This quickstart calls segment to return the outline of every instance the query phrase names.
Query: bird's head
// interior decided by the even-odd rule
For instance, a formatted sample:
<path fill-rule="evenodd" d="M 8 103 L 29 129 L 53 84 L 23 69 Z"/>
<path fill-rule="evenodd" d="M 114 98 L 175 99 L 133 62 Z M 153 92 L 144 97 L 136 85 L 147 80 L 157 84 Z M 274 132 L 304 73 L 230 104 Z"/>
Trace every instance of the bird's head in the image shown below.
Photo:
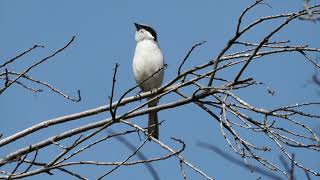
<path fill-rule="evenodd" d="M 136 28 L 135 40 L 138 42 L 146 39 L 157 41 L 157 35 L 155 30 L 151 27 L 147 25 L 143 24 L 134 23 L 134 24 Z"/>

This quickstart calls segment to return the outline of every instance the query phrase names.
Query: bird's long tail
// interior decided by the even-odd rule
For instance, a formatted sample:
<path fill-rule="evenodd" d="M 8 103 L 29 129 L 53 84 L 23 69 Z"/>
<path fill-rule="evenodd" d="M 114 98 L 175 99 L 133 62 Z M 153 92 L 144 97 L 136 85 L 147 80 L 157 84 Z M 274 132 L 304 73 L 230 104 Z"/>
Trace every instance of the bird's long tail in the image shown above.
<path fill-rule="evenodd" d="M 157 111 L 152 111 L 154 112 L 149 112 L 148 117 L 149 115 L 148 128 L 148 134 L 149 134 L 153 137 L 157 139 L 159 138 L 159 129 L 158 118 Z M 149 109 L 151 107 L 153 107 L 157 106 L 158 100 L 154 100 L 150 102 L 149 101 L 148 105 Z"/>

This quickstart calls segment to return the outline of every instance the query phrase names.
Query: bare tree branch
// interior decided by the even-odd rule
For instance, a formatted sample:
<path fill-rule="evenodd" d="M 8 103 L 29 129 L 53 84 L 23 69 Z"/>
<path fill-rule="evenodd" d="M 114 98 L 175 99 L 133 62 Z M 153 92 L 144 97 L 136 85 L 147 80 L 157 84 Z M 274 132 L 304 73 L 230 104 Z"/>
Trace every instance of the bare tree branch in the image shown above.
<path fill-rule="evenodd" d="M 186 149 L 186 144 L 183 140 L 171 138 L 182 147 L 176 151 L 165 142 L 150 137 L 145 129 L 135 123 L 131 119 L 151 112 L 174 109 L 191 103 L 202 109 L 217 126 L 225 143 L 229 146 L 229 150 L 241 159 L 234 158 L 214 147 L 202 143 L 201 146 L 216 152 L 226 159 L 251 171 L 256 171 L 262 175 L 275 179 L 282 179 L 281 175 L 289 179 L 294 179 L 297 172 L 301 169 L 309 180 L 313 176 L 320 176 L 318 169 L 312 169 L 296 154 L 292 155 L 296 148 L 315 153 L 320 153 L 320 136 L 310 124 L 316 120 L 320 120 L 320 113 L 308 110 L 319 108 L 320 102 L 314 101 L 301 102 L 287 105 L 263 106 L 258 106 L 252 103 L 251 99 L 245 97 L 240 92 L 252 88 L 262 87 L 264 93 L 275 94 L 266 84 L 250 75 L 244 79 L 243 74 L 253 61 L 262 61 L 276 55 L 286 55 L 292 53 L 300 54 L 306 63 L 310 63 L 318 70 L 320 66 L 312 56 L 320 53 L 320 48 L 310 47 L 306 44 L 293 44 L 291 40 L 281 40 L 281 29 L 290 28 L 289 24 L 306 16 L 313 17 L 320 14 L 320 5 L 311 5 L 306 0 L 307 6 L 302 11 L 259 17 L 247 25 L 243 24 L 245 18 L 256 6 L 261 5 L 271 6 L 262 0 L 257 0 L 242 11 L 237 21 L 235 33 L 214 58 L 204 63 L 182 71 L 182 68 L 195 48 L 200 47 L 205 41 L 193 45 L 176 69 L 176 76 L 155 91 L 143 92 L 136 95 L 132 93 L 140 84 L 135 85 L 120 95 L 119 99 L 115 98 L 117 82 L 118 64 L 115 65 L 112 81 L 111 92 L 108 103 L 99 107 L 80 112 L 46 120 L 13 134 L 0 139 L 0 148 L 5 148 L 28 136 L 31 138 L 44 129 L 49 128 L 53 129 L 66 123 L 74 123 L 74 127 L 65 129 L 61 132 L 49 136 L 45 136 L 39 141 L 30 141 L 28 146 L 16 148 L 0 158 L 0 179 L 16 179 L 34 176 L 43 173 L 53 174 L 49 171 L 57 170 L 79 179 L 88 179 L 83 175 L 68 169 L 82 165 L 93 167 L 102 166 L 112 169 L 103 173 L 99 179 L 106 177 L 122 166 L 145 165 L 155 179 L 160 179 L 159 174 L 149 163 L 163 161 L 175 157 L 177 161 L 177 169 L 184 179 L 188 179 L 186 168 L 195 172 L 205 179 L 213 179 L 205 171 L 189 161 L 182 153 Z M 66 45 L 21 72 L 16 72 L 6 69 L 0 72 L 0 78 L 4 83 L 4 87 L 0 90 L 0 94 L 13 84 L 17 84 L 32 92 L 40 92 L 35 85 L 47 88 L 68 100 L 79 102 L 82 99 L 78 90 L 78 98 L 72 98 L 48 83 L 30 77 L 27 72 L 63 51 L 74 41 L 74 36 Z M 98 161 L 80 159 L 83 152 L 92 150 L 98 144 L 109 141 L 116 138 L 133 152 L 118 161 L 108 161 L 108 156 Z M 278 22 L 264 31 L 267 33 L 257 41 L 241 40 L 251 34 L 251 30 L 264 24 Z M 146 157 L 141 149 L 148 143 L 155 143 L 166 154 L 156 157 Z M 146 138 L 139 144 L 131 143 L 122 137 L 141 132 Z M 56 148 L 55 154 L 48 160 L 39 160 L 38 156 L 43 153 L 44 148 Z M 165 98 L 173 94 L 177 99 L 169 98 L 163 103 L 151 108 L 147 107 L 148 102 L 158 99 Z M 30 49 L 4 63 L 2 68 L 34 50 Z M 111 126 L 117 127 L 124 124 L 125 129 L 115 133 L 103 134 L 104 130 L 109 133 Z M 218 77 L 230 69 L 240 69 L 231 77 Z M 282 164 L 269 158 L 272 152 L 279 152 Z M 110 111 L 109 117 L 102 119 L 93 119 L 95 115 Z M 256 138 L 247 138 L 248 133 L 251 137 L 262 136 L 267 143 L 263 144 Z M 140 83 L 146 81 L 164 68 L 162 68 Z M 147 100 L 139 104 L 134 103 L 143 99 Z M 133 156 L 138 156 L 138 160 L 131 160 Z M 79 120 L 88 122 L 78 125 Z M 318 81 L 316 76 L 313 76 L 314 82 Z M 26 157 L 34 152 L 33 157 Z"/>
<path fill-rule="evenodd" d="M 34 46 L 23 52 L 19 54 L 13 58 L 12 58 L 9 60 L 5 62 L 1 65 L 0 64 L 0 68 L 4 67 L 10 63 L 11 63 L 23 56 L 29 53 L 37 48 L 44 48 L 44 46 L 38 45 L 34 45 Z"/>
<path fill-rule="evenodd" d="M 64 50 L 65 49 L 74 41 L 75 37 L 74 35 L 71 40 L 63 47 L 59 49 L 52 54 L 40 60 L 26 69 L 18 76 L 13 80 L 6 84 L 6 86 L 0 89 L 0 95 L 9 87 L 18 80 L 24 75 L 30 71 L 32 69 L 42 63 L 53 57 Z"/>

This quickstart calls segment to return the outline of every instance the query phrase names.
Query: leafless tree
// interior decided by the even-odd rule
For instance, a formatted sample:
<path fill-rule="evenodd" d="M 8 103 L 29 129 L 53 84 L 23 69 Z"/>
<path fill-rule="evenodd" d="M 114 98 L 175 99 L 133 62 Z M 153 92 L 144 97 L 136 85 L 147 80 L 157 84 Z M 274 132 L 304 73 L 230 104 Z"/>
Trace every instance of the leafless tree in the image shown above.
<path fill-rule="evenodd" d="M 183 66 L 188 60 L 189 55 L 197 48 L 203 45 L 205 41 L 193 45 L 177 69 L 177 75 L 156 91 L 139 93 L 139 95 L 130 96 L 133 90 L 138 89 L 138 85 L 127 90 L 119 99 L 115 100 L 115 89 L 119 64 L 115 65 L 109 102 L 105 105 L 81 112 L 43 121 L 9 136 L 1 137 L 0 142 L 0 148 L 4 148 L 27 136 L 34 136 L 38 132 L 46 128 L 54 128 L 58 125 L 93 116 L 105 112 L 110 112 L 110 117 L 76 127 L 46 138 L 38 142 L 30 142 L 30 145 L 13 151 L 0 159 L 0 179 L 16 179 L 33 176 L 43 173 L 52 174 L 52 170 L 61 171 L 79 179 L 87 179 L 84 175 L 74 172 L 68 168 L 86 165 L 90 168 L 101 166 L 111 167 L 111 169 L 98 176 L 97 179 L 103 179 L 122 166 L 132 166 L 140 164 L 145 164 L 156 180 L 160 178 L 149 163 L 157 161 L 164 161 L 170 158 L 177 158 L 183 179 L 189 178 L 185 171 L 187 167 L 196 172 L 205 179 L 214 179 L 214 175 L 209 175 L 205 172 L 206 167 L 199 168 L 182 155 L 186 145 L 182 139 L 174 138 L 171 139 L 182 147 L 175 149 L 170 147 L 167 142 L 155 139 L 147 134 L 146 129 L 130 121 L 131 118 L 147 114 L 152 111 L 160 111 L 186 105 L 192 103 L 198 107 L 220 126 L 220 130 L 226 142 L 234 153 L 242 158 L 243 162 L 248 165 L 248 160 L 260 163 L 262 168 L 281 174 L 290 179 L 294 168 L 306 171 L 307 177 L 314 176 L 320 176 L 320 172 L 305 165 L 292 155 L 290 150 L 295 148 L 318 153 L 320 149 L 320 143 L 319 136 L 309 124 L 311 120 L 320 119 L 319 112 L 313 114 L 308 112 L 307 108 L 319 107 L 320 102 L 306 102 L 271 108 L 258 107 L 251 104 L 239 94 L 239 90 L 244 90 L 261 86 L 265 87 L 270 94 L 275 93 L 263 83 L 251 77 L 244 77 L 244 73 L 253 61 L 263 60 L 272 55 L 299 53 L 309 63 L 313 64 L 316 68 L 320 68 L 319 64 L 311 56 L 320 53 L 320 49 L 301 44 L 293 44 L 288 40 L 282 41 L 275 38 L 283 28 L 289 28 L 288 24 L 300 19 L 313 18 L 316 22 L 320 13 L 320 5 L 309 5 L 307 0 L 305 8 L 300 11 L 261 17 L 248 24 L 243 24 L 243 19 L 257 6 L 271 6 L 261 0 L 257 0 L 251 5 L 245 8 L 239 16 L 233 35 L 217 55 L 205 63 L 183 71 Z M 54 56 L 66 50 L 74 41 L 76 37 L 72 37 L 63 47 L 20 72 L 15 72 L 7 68 L 7 65 L 16 62 L 30 52 L 44 46 L 36 45 L 0 65 L 0 78 L 4 83 L 0 90 L 0 95 L 6 91 L 14 84 L 36 93 L 44 90 L 25 85 L 26 81 L 43 86 L 69 100 L 77 102 L 81 100 L 80 90 L 76 99 L 65 94 L 53 86 L 28 75 L 29 71 L 35 68 L 45 61 L 53 60 Z M 112 139 L 117 139 L 133 152 L 121 161 L 73 161 L 75 157 L 81 156 L 83 152 L 88 151 L 95 146 Z M 272 29 L 266 30 L 266 35 L 258 42 L 251 42 L 240 40 L 243 36 L 250 34 L 252 29 L 267 22 L 282 22 L 275 23 Z M 148 101 L 167 96 L 171 94 L 179 95 L 180 99 L 170 102 L 164 103 L 152 108 L 147 108 L 148 100 L 135 107 L 134 102 L 154 97 Z M 167 154 L 157 157 L 147 157 L 140 150 L 149 142 L 148 138 L 160 146 Z M 271 141 L 273 146 L 260 146 L 258 142 L 251 142 L 241 135 L 245 131 L 253 135 L 264 135 L 265 139 Z M 279 152 L 284 162 L 290 162 L 291 168 L 282 167 L 266 157 L 271 150 Z M 58 148 L 54 157 L 46 162 L 40 161 L 37 157 L 49 148 Z M 130 130 L 109 133 L 95 138 L 105 130 L 109 130 L 111 126 L 119 126 L 121 125 L 128 126 Z M 122 137 L 136 133 L 142 134 L 140 144 L 136 145 L 127 141 Z M 236 67 L 240 70 L 230 79 L 218 77 L 218 73 L 223 72 Z M 125 113 L 118 113 L 118 109 L 125 106 L 133 108 Z M 244 50 L 236 51 L 232 48 L 238 45 Z M 140 157 L 138 160 L 132 160 L 134 156 Z M 282 121 L 281 125 L 276 121 Z"/>

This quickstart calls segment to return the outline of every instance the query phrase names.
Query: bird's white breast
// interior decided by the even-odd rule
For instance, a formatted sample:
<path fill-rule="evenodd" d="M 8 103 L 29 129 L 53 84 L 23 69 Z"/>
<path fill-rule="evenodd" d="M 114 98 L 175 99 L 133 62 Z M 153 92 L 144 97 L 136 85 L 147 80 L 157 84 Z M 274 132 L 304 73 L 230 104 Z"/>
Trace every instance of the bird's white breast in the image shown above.
<path fill-rule="evenodd" d="M 141 87 L 143 91 L 147 91 L 160 87 L 162 83 L 164 74 L 164 70 L 159 71 L 158 73 L 154 74 L 156 72 L 164 66 L 164 62 L 162 53 L 158 45 L 155 41 L 145 39 L 147 40 L 138 41 L 135 50 L 133 61 L 133 70 L 136 81 L 139 83 L 149 77 L 153 76 L 150 78 L 141 85 L 139 86 Z"/>

